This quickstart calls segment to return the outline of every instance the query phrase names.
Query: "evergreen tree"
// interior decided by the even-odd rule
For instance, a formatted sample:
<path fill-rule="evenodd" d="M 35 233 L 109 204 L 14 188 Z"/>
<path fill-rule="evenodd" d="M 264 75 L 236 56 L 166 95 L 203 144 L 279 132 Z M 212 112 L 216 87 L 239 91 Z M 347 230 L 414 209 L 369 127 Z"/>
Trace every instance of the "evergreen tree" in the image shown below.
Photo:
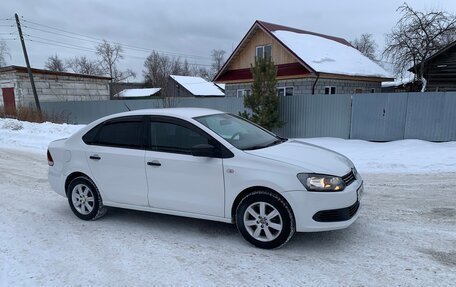
<path fill-rule="evenodd" d="M 277 82 L 276 77 L 277 73 L 277 69 L 270 57 L 255 58 L 255 64 L 251 68 L 253 79 L 252 89 L 250 94 L 244 97 L 244 107 L 251 109 L 252 113 L 245 111 L 239 115 L 269 130 L 280 127 L 284 124 L 280 121 L 279 108 L 279 98 L 277 94 L 276 86 Z"/>

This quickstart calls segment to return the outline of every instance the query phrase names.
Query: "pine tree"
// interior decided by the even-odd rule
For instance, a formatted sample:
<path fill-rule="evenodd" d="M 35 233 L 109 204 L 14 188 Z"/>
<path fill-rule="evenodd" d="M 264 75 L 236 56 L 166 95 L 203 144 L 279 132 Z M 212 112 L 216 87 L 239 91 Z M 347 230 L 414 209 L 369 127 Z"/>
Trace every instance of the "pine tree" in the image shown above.
<path fill-rule="evenodd" d="M 250 66 L 253 78 L 253 82 L 250 95 L 246 95 L 244 98 L 244 107 L 251 109 L 252 113 L 245 111 L 239 115 L 269 130 L 280 127 L 284 124 L 280 121 L 279 108 L 279 98 L 277 94 L 276 86 L 277 82 L 276 77 L 277 73 L 277 69 L 272 60 L 269 57 L 255 58 L 255 64 Z"/>

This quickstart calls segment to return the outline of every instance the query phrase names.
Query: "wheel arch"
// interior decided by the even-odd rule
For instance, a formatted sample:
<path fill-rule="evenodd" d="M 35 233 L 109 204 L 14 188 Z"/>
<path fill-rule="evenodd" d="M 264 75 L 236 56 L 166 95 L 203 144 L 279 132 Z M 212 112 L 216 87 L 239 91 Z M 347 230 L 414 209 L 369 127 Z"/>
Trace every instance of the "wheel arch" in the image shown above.
<path fill-rule="evenodd" d="M 65 193 L 68 197 L 68 186 L 70 185 L 71 181 L 78 177 L 79 177 L 83 176 L 88 178 L 89 180 L 93 182 L 91 178 L 86 174 L 81 172 L 74 172 L 70 174 L 66 178 L 64 187 L 65 189 Z"/>
<path fill-rule="evenodd" d="M 295 216 L 292 208 L 289 202 L 278 192 L 268 187 L 262 186 L 254 186 L 247 188 L 240 192 L 236 197 L 232 205 L 231 210 L 231 218 L 233 223 L 236 223 L 236 211 L 239 204 L 242 200 L 244 198 L 249 194 L 256 191 L 267 191 L 272 193 L 280 197 L 290 208 L 290 210 L 294 220 L 295 220 Z"/>

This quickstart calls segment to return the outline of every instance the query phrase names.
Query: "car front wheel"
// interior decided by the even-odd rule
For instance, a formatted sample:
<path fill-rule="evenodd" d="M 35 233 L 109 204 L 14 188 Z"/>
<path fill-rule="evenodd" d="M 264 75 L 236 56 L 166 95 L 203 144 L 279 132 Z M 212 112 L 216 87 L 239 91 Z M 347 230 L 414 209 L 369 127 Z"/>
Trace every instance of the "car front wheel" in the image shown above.
<path fill-rule="evenodd" d="M 295 224 L 293 215 L 290 206 L 277 194 L 267 191 L 257 191 L 247 195 L 240 203 L 236 212 L 236 223 L 240 232 L 247 241 L 260 248 L 269 249 L 280 247 L 290 240 L 295 231 Z"/>
<path fill-rule="evenodd" d="M 106 207 L 103 207 L 101 197 L 94 183 L 88 178 L 84 176 L 75 178 L 71 181 L 68 187 L 67 194 L 68 199 L 70 207 L 74 214 L 81 219 L 86 220 L 94 220 L 102 216 L 106 213 Z"/>

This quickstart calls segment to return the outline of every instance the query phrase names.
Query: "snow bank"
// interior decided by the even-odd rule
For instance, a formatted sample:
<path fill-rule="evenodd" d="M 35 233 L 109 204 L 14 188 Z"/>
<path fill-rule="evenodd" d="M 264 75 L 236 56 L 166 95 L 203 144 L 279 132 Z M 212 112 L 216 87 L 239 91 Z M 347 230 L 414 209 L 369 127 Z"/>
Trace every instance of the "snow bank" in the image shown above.
<path fill-rule="evenodd" d="M 359 140 L 347 140 L 335 138 L 304 138 L 303 141 L 325 147 L 336 151 L 349 157 L 355 164 L 360 172 L 365 173 L 383 173 L 390 172 L 411 173 L 444 172 L 456 172 L 456 142 L 435 143 L 418 140 L 404 140 L 382 143 L 377 143 Z M 46 122 L 41 124 L 20 121 L 12 119 L 0 119 L 0 147 L 13 148 L 17 149 L 26 148 L 41 152 L 46 150 L 49 143 L 54 140 L 69 137 L 85 125 L 78 125 L 56 124 Z"/>
<path fill-rule="evenodd" d="M 39 151 L 46 150 L 49 143 L 54 140 L 68 137 L 84 126 L 85 125 L 79 125 L 57 124 L 47 122 L 43 123 L 35 123 L 20 121 L 13 119 L 0 119 L 0 147 L 13 148 L 27 148 Z"/>
<path fill-rule="evenodd" d="M 391 172 L 410 173 L 445 172 L 452 172 L 456 171 L 456 142 L 435 143 L 419 140 L 402 140 L 382 143 L 359 140 L 347 140 L 336 138 L 307 138 L 302 140 L 309 143 L 325 147 L 345 155 L 353 161 L 359 171 L 363 173 L 387 173 Z"/>

